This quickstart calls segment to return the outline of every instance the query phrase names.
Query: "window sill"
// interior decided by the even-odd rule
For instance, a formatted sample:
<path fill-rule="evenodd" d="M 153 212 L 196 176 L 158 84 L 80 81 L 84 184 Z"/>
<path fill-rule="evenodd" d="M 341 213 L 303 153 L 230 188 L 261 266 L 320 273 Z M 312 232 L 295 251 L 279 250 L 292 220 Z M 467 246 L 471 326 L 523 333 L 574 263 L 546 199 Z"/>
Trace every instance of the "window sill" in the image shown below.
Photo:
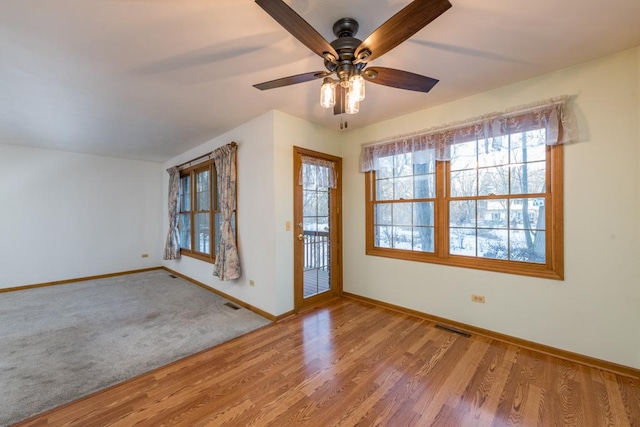
<path fill-rule="evenodd" d="M 440 257 L 433 253 L 421 253 L 410 251 L 395 249 L 375 248 L 366 249 L 366 255 L 378 256 L 397 259 L 422 262 L 481 270 L 495 272 L 520 275 L 555 280 L 564 280 L 564 275 L 562 269 L 554 269 L 552 265 L 548 264 L 540 264 L 500 260 L 459 256 Z"/>
<path fill-rule="evenodd" d="M 197 259 L 206 262 L 213 264 L 215 263 L 215 258 L 213 258 L 209 256 L 189 251 L 181 250 L 181 256 L 185 256 Z"/>

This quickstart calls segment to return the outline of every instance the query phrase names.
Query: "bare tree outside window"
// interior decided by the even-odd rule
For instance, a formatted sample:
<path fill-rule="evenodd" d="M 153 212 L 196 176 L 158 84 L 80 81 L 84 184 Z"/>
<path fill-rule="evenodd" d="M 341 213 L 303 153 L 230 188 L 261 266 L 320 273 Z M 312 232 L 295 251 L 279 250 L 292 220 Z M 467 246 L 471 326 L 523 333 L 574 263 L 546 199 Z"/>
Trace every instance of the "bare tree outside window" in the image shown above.
<path fill-rule="evenodd" d="M 375 240 L 375 245 L 382 248 L 390 248 L 424 252 L 434 252 L 434 209 L 435 187 L 435 161 L 432 156 L 431 161 L 415 164 L 411 152 L 397 155 L 385 157 L 379 160 L 380 167 L 376 175 L 376 200 L 380 202 L 374 206 Z"/>

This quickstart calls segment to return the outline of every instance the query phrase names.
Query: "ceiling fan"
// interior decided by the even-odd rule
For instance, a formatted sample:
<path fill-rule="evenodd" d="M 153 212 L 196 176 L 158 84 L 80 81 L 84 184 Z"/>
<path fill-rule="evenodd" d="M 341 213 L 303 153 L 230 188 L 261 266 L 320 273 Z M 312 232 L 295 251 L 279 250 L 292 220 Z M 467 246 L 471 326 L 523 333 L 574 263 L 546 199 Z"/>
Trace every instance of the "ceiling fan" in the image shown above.
<path fill-rule="evenodd" d="M 257 89 L 266 90 L 323 78 L 320 101 L 323 107 L 334 108 L 334 114 L 346 113 L 351 114 L 358 112 L 360 102 L 364 97 L 364 80 L 391 87 L 423 92 L 429 92 L 439 80 L 405 71 L 383 67 L 367 67 L 369 62 L 381 56 L 406 40 L 438 17 L 452 6 L 448 0 L 414 0 L 384 23 L 363 41 L 355 38 L 359 25 L 354 18 L 342 18 L 333 25 L 333 33 L 337 38 L 330 43 L 290 7 L 282 0 L 255 0 L 257 4 L 290 33 L 312 51 L 323 58 L 326 71 L 316 71 L 277 79 L 254 85 Z M 337 81 L 333 79 L 332 75 L 337 76 Z"/>

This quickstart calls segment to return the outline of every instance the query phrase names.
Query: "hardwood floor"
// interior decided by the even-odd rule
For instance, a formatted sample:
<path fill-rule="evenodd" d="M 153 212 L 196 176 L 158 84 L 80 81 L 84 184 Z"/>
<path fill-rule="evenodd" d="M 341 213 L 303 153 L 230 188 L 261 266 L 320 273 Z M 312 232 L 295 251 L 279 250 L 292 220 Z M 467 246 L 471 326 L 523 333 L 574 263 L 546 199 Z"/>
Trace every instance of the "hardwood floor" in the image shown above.
<path fill-rule="evenodd" d="M 339 299 L 279 323 L 262 329 L 24 422 L 24 426 L 100 425 L 133 426 L 185 425 L 274 426 L 296 425 L 327 426 L 383 425 L 388 426 L 511 426 L 640 426 L 640 380 L 617 375 L 478 336 L 468 338 L 438 328 L 431 322 L 348 299 Z"/>

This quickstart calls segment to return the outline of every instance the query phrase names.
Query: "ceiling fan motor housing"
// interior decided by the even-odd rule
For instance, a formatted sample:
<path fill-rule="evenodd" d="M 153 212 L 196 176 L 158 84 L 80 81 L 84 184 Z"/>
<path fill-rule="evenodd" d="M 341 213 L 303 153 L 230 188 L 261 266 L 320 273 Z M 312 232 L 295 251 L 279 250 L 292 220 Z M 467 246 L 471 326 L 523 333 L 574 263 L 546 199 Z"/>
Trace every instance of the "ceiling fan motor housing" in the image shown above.
<path fill-rule="evenodd" d="M 325 67 L 330 71 L 336 73 L 342 83 L 349 79 L 356 69 L 354 64 L 356 48 L 361 45 L 362 41 L 354 37 L 359 27 L 358 22 L 352 18 L 342 18 L 334 24 L 333 29 L 334 35 L 338 38 L 330 43 L 334 50 L 338 53 L 339 57 L 336 61 L 329 61 L 325 60 Z"/>
<path fill-rule="evenodd" d="M 335 22 L 333 26 L 333 31 L 334 35 L 338 38 L 345 37 L 354 37 L 357 32 L 359 28 L 359 24 L 355 19 L 346 17 L 347 18 L 342 18 Z"/>

